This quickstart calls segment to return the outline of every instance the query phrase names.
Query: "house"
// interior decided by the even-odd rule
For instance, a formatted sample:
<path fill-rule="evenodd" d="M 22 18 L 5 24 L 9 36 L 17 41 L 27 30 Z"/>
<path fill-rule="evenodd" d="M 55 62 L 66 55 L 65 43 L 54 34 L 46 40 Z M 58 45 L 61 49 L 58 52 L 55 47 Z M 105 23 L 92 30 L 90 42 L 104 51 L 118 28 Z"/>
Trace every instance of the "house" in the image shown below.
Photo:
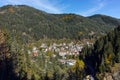
<path fill-rule="evenodd" d="M 31 52 L 32 51 L 28 50 L 28 54 L 31 54 Z"/>
<path fill-rule="evenodd" d="M 42 49 L 42 51 L 46 53 L 48 50 L 49 49 L 46 48 Z"/>
<path fill-rule="evenodd" d="M 79 55 L 79 53 L 76 49 L 73 54 L 75 55 Z"/>
<path fill-rule="evenodd" d="M 66 43 L 63 43 L 63 46 L 66 46 Z"/>
<path fill-rule="evenodd" d="M 42 43 L 40 47 L 41 48 L 47 48 L 48 46 L 46 45 L 48 44 Z"/>
<path fill-rule="evenodd" d="M 51 56 L 55 58 L 57 56 L 55 54 L 51 54 L 53 55 Z"/>
<path fill-rule="evenodd" d="M 57 48 L 56 47 L 55 52 L 60 52 L 60 50 L 61 49 Z"/>
<path fill-rule="evenodd" d="M 70 66 L 71 66 L 75 65 L 76 61 L 77 60 L 70 59 L 68 60 L 66 60 L 66 64 Z"/>
<path fill-rule="evenodd" d="M 59 52 L 59 56 L 63 56 L 61 57 L 65 58 L 65 55 L 68 53 L 64 50 L 62 50 Z"/>
<path fill-rule="evenodd" d="M 32 56 L 38 56 L 38 53 L 36 52 L 31 53 L 34 55 Z"/>
<path fill-rule="evenodd" d="M 32 54 L 34 56 L 38 56 L 38 51 L 37 47 L 33 47 Z"/>
<path fill-rule="evenodd" d="M 62 59 L 58 59 L 58 63 L 59 62 L 63 64 L 67 63 L 66 62 L 66 60 Z"/>
<path fill-rule="evenodd" d="M 76 61 L 76 60 L 71 59 L 67 60 L 62 59 L 58 59 L 58 63 L 59 62 L 63 64 L 67 64 L 65 65 L 71 66 L 75 65 Z"/>
<path fill-rule="evenodd" d="M 92 75 L 88 75 L 82 80 L 95 80 L 93 76 Z"/>
<path fill-rule="evenodd" d="M 73 46 L 74 43 L 72 42 L 68 44 L 69 47 Z"/>

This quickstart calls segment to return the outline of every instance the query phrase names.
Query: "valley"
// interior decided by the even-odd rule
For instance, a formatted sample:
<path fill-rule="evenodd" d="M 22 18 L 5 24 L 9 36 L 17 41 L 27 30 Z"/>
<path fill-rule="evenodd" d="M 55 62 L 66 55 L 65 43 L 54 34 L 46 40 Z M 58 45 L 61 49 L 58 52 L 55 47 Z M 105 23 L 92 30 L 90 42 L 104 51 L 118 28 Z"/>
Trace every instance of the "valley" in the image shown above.
<path fill-rule="evenodd" d="M 31 7 L 26 5 L 5 5 L 7 6 L 0 7 L 0 80 L 119 80 L 120 78 L 120 68 L 119 70 L 120 60 L 120 19 L 119 19 L 105 15 L 100 14 L 96 14 L 91 16 L 85 17 L 80 15 L 69 13 L 71 14 L 51 14 Z"/>

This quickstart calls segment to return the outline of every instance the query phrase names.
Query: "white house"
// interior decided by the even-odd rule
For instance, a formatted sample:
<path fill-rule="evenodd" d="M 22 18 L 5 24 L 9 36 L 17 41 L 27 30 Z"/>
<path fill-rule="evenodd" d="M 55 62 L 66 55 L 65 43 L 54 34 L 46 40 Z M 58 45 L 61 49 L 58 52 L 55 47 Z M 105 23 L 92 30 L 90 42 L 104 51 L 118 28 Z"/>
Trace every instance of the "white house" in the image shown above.
<path fill-rule="evenodd" d="M 62 49 L 59 53 L 59 56 L 63 56 L 61 57 L 65 58 L 65 56 L 67 53 L 67 51 L 63 50 Z"/>
<path fill-rule="evenodd" d="M 38 56 L 38 51 L 37 47 L 33 47 L 32 52 L 33 56 Z"/>
<path fill-rule="evenodd" d="M 66 60 L 66 64 L 70 66 L 71 66 L 75 65 L 76 61 L 77 60 L 70 59 L 68 60 Z"/>

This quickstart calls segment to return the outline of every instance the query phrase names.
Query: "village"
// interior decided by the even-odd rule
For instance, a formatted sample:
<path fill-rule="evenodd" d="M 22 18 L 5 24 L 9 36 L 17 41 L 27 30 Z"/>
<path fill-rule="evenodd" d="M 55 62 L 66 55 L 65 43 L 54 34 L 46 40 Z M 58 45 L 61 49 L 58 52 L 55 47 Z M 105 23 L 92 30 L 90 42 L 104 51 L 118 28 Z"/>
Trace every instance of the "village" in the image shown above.
<path fill-rule="evenodd" d="M 36 58 L 40 56 L 42 55 L 40 54 L 44 54 L 45 58 L 46 57 L 52 56 L 50 57 L 55 58 L 57 57 L 57 61 L 62 64 L 67 64 L 65 65 L 71 66 L 75 64 L 76 62 L 76 60 L 81 53 L 82 55 L 82 50 L 85 45 L 90 46 L 94 43 L 86 42 L 86 44 L 76 44 L 72 42 L 70 43 L 59 43 L 61 44 L 54 43 L 48 46 L 46 43 L 42 43 L 39 47 L 33 46 L 31 50 L 30 48 L 28 51 L 28 54 L 32 57 Z M 31 61 L 36 62 L 34 60 Z"/>

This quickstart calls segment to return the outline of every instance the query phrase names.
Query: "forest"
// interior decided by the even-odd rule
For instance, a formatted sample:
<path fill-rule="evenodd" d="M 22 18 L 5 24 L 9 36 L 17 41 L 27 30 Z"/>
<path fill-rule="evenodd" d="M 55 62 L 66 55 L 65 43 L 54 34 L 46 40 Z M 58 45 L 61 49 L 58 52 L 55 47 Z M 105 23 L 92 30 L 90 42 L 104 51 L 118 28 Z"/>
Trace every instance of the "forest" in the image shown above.
<path fill-rule="evenodd" d="M 1 7 L 0 8 L 0 28 L 2 29 L 6 29 L 13 34 L 17 34 L 23 42 L 30 42 L 34 40 L 39 40 L 44 38 L 53 39 L 73 39 L 71 40 L 77 39 L 81 39 L 86 38 L 90 39 L 92 38 L 96 39 L 97 38 L 101 35 L 104 35 L 111 30 L 112 30 L 120 24 L 120 20 L 119 19 L 108 16 L 97 14 L 92 16 L 86 17 L 74 14 L 50 14 L 25 5 L 9 5 Z"/>
<path fill-rule="evenodd" d="M 120 28 L 119 23 L 120 25 L 120 20 L 112 17 L 98 14 L 92 16 L 86 17 L 74 14 L 50 14 L 43 11 L 38 10 L 28 6 L 22 5 L 17 6 L 7 5 L 8 6 L 0 7 L 0 80 L 87 80 L 88 78 L 96 80 L 101 80 L 106 77 L 107 74 L 110 74 L 111 78 L 117 80 L 119 80 L 120 67 Z M 58 52 L 54 49 L 57 49 L 55 45 L 59 44 L 58 48 L 61 48 L 65 53 L 64 49 L 69 50 L 69 46 L 71 50 L 71 51 L 75 49 L 75 51 L 77 47 L 81 49 L 77 52 L 74 53 L 77 55 L 66 55 L 60 56 Z M 46 46 L 50 46 L 52 42 L 56 42 L 58 44 L 53 44 L 52 51 L 51 49 L 47 50 Z M 68 62 L 70 62 L 70 60 L 74 62 L 75 61 L 74 65 L 68 65 Z M 88 43 L 87 41 L 91 40 L 94 39 L 92 43 L 93 44 Z M 49 43 L 47 45 L 43 44 L 43 46 L 39 46 L 43 43 Z M 85 43 L 87 44 L 83 44 L 82 40 L 87 42 Z M 74 43 L 70 43 L 71 41 L 76 42 Z M 67 61 L 63 64 L 62 61 Z M 115 75 L 113 74 L 117 74 L 117 76 Z M 80 43 L 80 48 L 79 46 Z"/>

